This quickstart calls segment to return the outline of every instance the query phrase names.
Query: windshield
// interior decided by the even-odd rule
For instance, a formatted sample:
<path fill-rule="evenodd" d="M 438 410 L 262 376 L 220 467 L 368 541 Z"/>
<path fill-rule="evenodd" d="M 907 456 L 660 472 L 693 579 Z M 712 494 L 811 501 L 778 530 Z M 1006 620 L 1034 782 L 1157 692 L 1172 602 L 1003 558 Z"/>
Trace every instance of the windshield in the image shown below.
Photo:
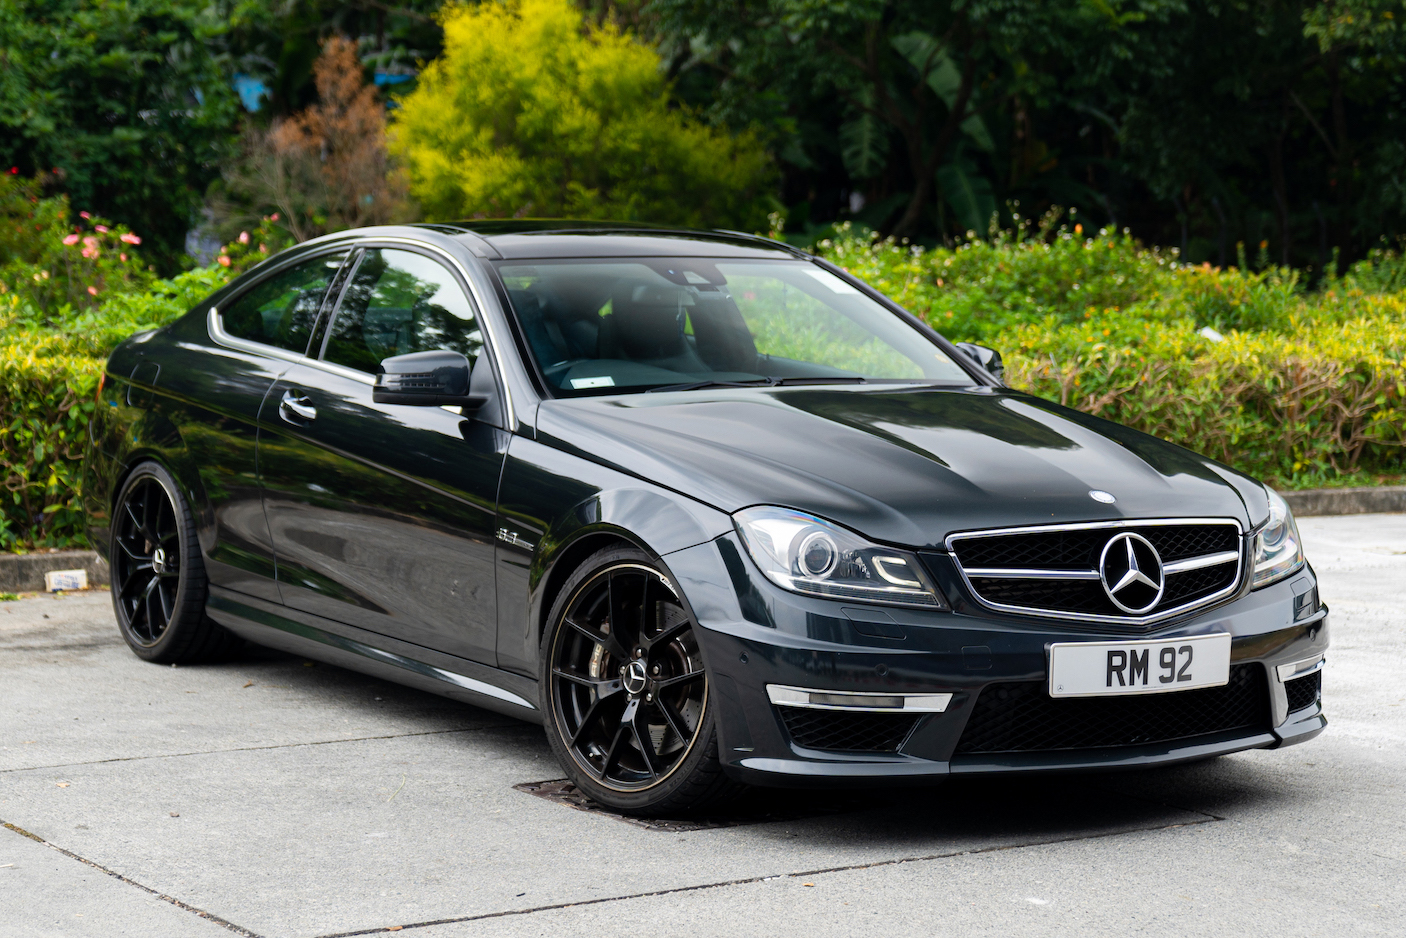
<path fill-rule="evenodd" d="M 972 384 L 971 378 L 928 338 L 903 320 L 838 277 L 808 262 L 661 258 L 619 260 L 503 262 L 496 266 L 535 360 L 554 392 L 567 396 L 737 384 L 903 382 Z"/>

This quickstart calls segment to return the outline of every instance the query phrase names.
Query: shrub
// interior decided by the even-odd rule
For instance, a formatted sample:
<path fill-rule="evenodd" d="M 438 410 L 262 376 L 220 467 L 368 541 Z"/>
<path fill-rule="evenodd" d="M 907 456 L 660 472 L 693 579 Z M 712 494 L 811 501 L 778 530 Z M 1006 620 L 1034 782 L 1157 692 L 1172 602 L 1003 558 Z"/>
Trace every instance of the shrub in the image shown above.
<path fill-rule="evenodd" d="M 0 470 L 3 474 L 4 502 L 0 518 L 0 549 L 35 546 L 63 547 L 84 543 L 82 514 L 78 499 L 82 456 L 102 359 L 72 351 L 62 335 L 15 331 L 6 328 L 0 347 L 0 401 L 4 422 L 0 429 Z"/>
<path fill-rule="evenodd" d="M 1051 215 L 1033 235 L 1028 225 L 987 240 L 932 250 L 858 237 L 846 229 L 819 246 L 822 253 L 894 297 L 951 339 L 979 341 L 1004 352 L 1011 385 L 1120 422 L 1199 451 L 1286 488 L 1338 484 L 1406 472 L 1406 265 L 1395 251 L 1383 249 L 1309 293 L 1295 271 L 1267 266 L 1258 271 L 1180 265 L 1172 254 L 1142 247 L 1126 235 L 1083 237 L 1080 229 L 1055 228 Z"/>
<path fill-rule="evenodd" d="M 156 278 L 140 255 L 141 236 L 83 211 L 76 222 L 71 218 L 67 196 L 41 197 L 42 182 L 0 174 L 0 296 L 13 294 L 36 309 L 49 310 L 64 305 L 83 309 L 95 307 L 112 293 L 140 291 Z"/>
<path fill-rule="evenodd" d="M 368 85 L 353 42 L 338 36 L 328 40 L 314 66 L 319 102 L 266 130 L 250 124 L 243 137 L 243 158 L 226 173 L 227 192 L 262 215 L 266 212 L 298 242 L 332 231 L 409 220 L 413 213 L 407 200 L 404 174 L 390 167 L 385 144 L 385 110 L 372 86 Z M 242 225 L 242 212 L 233 205 L 219 202 L 220 213 Z"/>
<path fill-rule="evenodd" d="M 755 134 L 732 135 L 705 126 L 670 105 L 657 53 L 611 25 L 583 25 L 582 14 L 565 0 L 509 0 L 503 3 L 452 4 L 444 12 L 445 52 L 421 74 L 417 88 L 403 99 L 392 124 L 392 149 L 410 170 L 412 194 L 430 217 L 440 219 L 532 216 L 630 220 L 754 229 L 765 223 L 771 162 Z"/>

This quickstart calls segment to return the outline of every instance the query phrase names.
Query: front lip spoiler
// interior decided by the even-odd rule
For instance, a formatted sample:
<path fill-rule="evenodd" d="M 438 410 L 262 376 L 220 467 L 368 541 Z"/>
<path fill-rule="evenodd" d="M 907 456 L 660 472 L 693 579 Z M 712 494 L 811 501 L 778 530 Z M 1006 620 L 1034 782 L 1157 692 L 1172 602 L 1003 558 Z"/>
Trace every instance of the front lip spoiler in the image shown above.
<path fill-rule="evenodd" d="M 823 761 L 818 759 L 746 758 L 725 768 L 728 772 L 753 784 L 765 785 L 830 787 L 858 783 L 889 784 L 930 784 L 949 777 L 1034 772 L 1066 772 L 1136 769 L 1178 764 L 1251 749 L 1278 747 L 1282 737 L 1268 731 L 1246 734 L 1241 730 L 1167 744 L 1088 750 L 958 755 L 949 762 L 927 761 L 898 754 L 883 761 Z"/>

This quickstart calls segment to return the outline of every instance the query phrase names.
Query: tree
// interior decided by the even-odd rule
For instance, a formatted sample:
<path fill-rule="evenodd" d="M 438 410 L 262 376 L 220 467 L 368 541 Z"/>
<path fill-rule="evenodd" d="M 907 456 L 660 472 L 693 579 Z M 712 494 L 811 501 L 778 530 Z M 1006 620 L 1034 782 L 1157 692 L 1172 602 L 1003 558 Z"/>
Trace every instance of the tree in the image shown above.
<path fill-rule="evenodd" d="M 675 67 L 712 69 L 719 75 L 715 103 L 726 120 L 739 113 L 756 120 L 758 108 L 774 107 L 771 124 L 785 127 L 785 116 L 795 121 L 807 110 L 829 123 L 831 132 L 810 135 L 820 149 L 837 138 L 845 170 L 858 187 L 903 200 L 880 225 L 895 236 L 912 236 L 928 225 L 934 198 L 940 191 L 956 214 L 983 233 L 995 207 L 991 184 L 975 163 L 981 154 L 988 161 L 998 147 L 989 122 L 1019 96 L 1039 98 L 1049 93 L 1056 77 L 1048 69 L 1033 67 L 1041 58 L 1072 58 L 1098 44 L 1116 56 L 1120 24 L 1162 4 L 1159 0 L 1089 3 L 1072 0 L 969 0 L 960 3 L 913 0 L 656 0 L 649 5 L 684 60 Z M 803 139 L 793 139 L 781 151 L 796 166 L 814 162 Z"/>
<path fill-rule="evenodd" d="M 157 262 L 171 268 L 182 250 L 185 234 L 208 183 L 218 175 L 219 158 L 232 136 L 237 104 L 212 47 L 224 27 L 201 0 L 10 0 L 0 6 L 0 156 L 0 165 L 26 176 L 42 173 L 69 195 L 74 208 L 107 216 L 141 233 Z"/>
<path fill-rule="evenodd" d="M 392 117 L 392 149 L 409 169 L 412 194 L 433 218 L 558 216 L 760 228 L 770 206 L 771 160 L 754 132 L 728 133 L 705 125 L 671 104 L 657 54 L 611 24 L 583 25 L 582 14 L 563 0 L 510 0 L 504 3 L 450 6 L 444 12 L 445 52 L 421 74 L 418 85 Z"/>
<path fill-rule="evenodd" d="M 268 131 L 252 125 L 244 136 L 244 157 L 228 174 L 229 191 L 245 203 L 247 217 L 234 219 L 238 227 L 251 223 L 255 217 L 277 213 L 280 223 L 298 242 L 334 230 L 402 221 L 411 217 L 403 174 L 389 164 L 385 144 L 385 112 L 374 87 L 367 85 L 354 43 L 340 36 L 327 40 L 314 68 L 318 101 L 290 118 L 276 121 Z M 227 209 L 220 214 L 238 214 Z"/>

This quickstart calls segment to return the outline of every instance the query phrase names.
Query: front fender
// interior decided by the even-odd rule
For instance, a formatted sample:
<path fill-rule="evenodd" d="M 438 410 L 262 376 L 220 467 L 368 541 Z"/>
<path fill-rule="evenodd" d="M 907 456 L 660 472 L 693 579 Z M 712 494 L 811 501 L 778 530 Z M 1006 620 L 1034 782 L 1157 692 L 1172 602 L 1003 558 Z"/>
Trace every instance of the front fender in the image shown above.
<path fill-rule="evenodd" d="M 498 667 L 535 677 L 541 630 L 562 583 L 585 557 L 613 543 L 628 543 L 659 557 L 708 541 L 733 529 L 729 515 L 673 491 L 522 437 L 512 438 L 499 494 L 497 561 L 498 625 Z"/>
<path fill-rule="evenodd" d="M 201 521 L 198 507 L 206 504 L 202 482 L 196 465 L 177 426 L 160 409 L 160 397 L 126 379 L 116 378 L 109 374 L 90 427 L 90 439 L 85 458 L 83 503 L 87 516 L 87 532 L 90 541 L 105 557 L 110 536 L 111 515 L 116 498 L 129 472 L 138 464 L 149 459 L 158 462 L 170 472 L 186 501 L 197 513 L 197 524 Z"/>

